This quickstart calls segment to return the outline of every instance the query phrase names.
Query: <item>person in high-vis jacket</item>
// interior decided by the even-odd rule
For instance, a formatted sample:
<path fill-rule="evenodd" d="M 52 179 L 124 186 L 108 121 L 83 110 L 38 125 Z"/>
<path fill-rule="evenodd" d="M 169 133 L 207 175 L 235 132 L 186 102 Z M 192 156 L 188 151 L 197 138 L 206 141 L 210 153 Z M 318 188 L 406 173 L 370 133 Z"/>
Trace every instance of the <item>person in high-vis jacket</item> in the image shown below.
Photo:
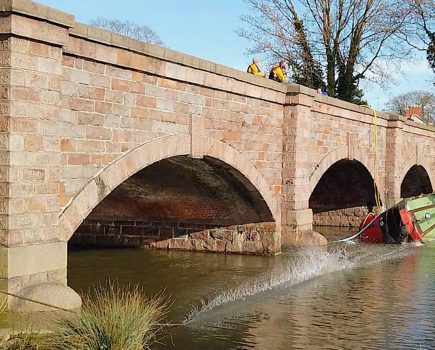
<path fill-rule="evenodd" d="M 263 77 L 265 77 L 266 74 L 260 70 L 259 65 L 258 67 L 259 61 L 255 58 L 254 57 L 252 64 L 248 66 L 247 71 L 248 73 L 253 74 L 256 76 Z"/>
<path fill-rule="evenodd" d="M 269 77 L 269 79 L 275 80 L 275 81 L 284 83 L 286 81 L 287 77 L 287 71 L 286 64 L 284 60 L 283 60 L 281 61 L 280 61 L 279 65 L 273 67 L 270 72 Z"/>

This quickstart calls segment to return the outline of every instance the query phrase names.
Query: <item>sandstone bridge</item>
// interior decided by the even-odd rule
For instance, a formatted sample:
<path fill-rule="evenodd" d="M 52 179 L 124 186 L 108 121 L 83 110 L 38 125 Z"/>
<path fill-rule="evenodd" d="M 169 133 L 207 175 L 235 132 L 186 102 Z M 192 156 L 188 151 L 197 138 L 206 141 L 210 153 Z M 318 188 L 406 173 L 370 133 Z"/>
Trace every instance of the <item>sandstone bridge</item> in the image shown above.
<path fill-rule="evenodd" d="M 375 202 L 375 191 L 387 206 L 403 197 L 432 192 L 435 181 L 435 129 L 395 115 L 379 113 L 375 119 L 373 110 L 316 94 L 313 90 L 297 85 L 284 85 L 164 48 L 149 45 L 75 22 L 73 16 L 24 0 L 5 0 L 0 3 L 0 168 L 1 290 L 27 295 L 66 285 L 67 243 L 98 246 L 150 246 L 158 248 L 272 255 L 280 252 L 282 242 L 301 245 L 323 243 L 324 237 L 312 232 L 312 225 L 356 225 Z M 11 298 L 10 308 L 20 308 L 20 303 Z"/>

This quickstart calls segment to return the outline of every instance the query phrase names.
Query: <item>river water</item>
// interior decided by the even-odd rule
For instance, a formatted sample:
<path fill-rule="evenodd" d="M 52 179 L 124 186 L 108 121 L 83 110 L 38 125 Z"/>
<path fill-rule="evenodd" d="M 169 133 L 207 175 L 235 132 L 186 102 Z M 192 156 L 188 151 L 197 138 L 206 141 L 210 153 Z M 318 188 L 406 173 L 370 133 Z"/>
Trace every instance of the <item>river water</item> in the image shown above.
<path fill-rule="evenodd" d="M 329 349 L 435 349 L 435 241 L 421 246 L 403 245 L 336 244 L 329 247 L 328 251 L 312 249 L 286 250 L 278 257 L 264 257 L 122 249 L 69 251 L 68 284 L 82 294 L 90 287 L 109 279 L 124 283 L 139 283 L 149 295 L 163 291 L 173 302 L 168 317 L 169 322 L 185 324 L 171 328 L 153 349 Z"/>

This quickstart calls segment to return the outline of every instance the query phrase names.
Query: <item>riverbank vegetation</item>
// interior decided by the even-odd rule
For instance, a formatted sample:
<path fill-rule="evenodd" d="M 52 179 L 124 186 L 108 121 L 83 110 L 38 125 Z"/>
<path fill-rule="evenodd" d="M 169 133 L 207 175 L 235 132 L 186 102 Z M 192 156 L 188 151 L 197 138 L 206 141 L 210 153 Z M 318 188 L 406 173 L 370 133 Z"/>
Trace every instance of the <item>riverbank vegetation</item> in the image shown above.
<path fill-rule="evenodd" d="M 146 298 L 139 287 L 121 286 L 115 283 L 109 283 L 96 289 L 83 298 L 82 310 L 67 317 L 56 320 L 47 334 L 22 334 L 11 337 L 8 341 L 0 345 L 0 349 L 11 350 L 79 350 L 90 349 L 135 350 L 149 349 L 152 344 L 157 341 L 162 332 L 164 319 L 168 308 L 168 301 L 161 294 L 151 298 Z"/>

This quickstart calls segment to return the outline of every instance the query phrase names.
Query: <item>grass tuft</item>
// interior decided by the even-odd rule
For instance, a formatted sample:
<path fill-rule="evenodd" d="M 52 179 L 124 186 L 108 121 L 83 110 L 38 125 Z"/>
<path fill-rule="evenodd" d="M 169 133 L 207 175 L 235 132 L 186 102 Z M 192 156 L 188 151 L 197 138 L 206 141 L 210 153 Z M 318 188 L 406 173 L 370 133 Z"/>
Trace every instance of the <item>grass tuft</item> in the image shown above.
<path fill-rule="evenodd" d="M 84 298 L 81 314 L 58 321 L 53 333 L 47 338 L 47 347 L 51 349 L 74 350 L 96 349 L 101 350 L 134 350 L 149 349 L 150 345 L 154 343 L 162 330 L 162 320 L 166 315 L 168 304 L 161 294 L 151 298 L 145 298 L 143 292 L 139 287 L 121 286 L 113 282 L 109 282 L 105 285 L 98 287 L 93 294 Z"/>
<path fill-rule="evenodd" d="M 6 342 L 0 344 L 0 349 L 7 350 L 41 350 L 45 349 L 43 346 L 43 341 L 41 335 L 36 333 L 19 333 L 21 334 L 14 335 Z"/>

